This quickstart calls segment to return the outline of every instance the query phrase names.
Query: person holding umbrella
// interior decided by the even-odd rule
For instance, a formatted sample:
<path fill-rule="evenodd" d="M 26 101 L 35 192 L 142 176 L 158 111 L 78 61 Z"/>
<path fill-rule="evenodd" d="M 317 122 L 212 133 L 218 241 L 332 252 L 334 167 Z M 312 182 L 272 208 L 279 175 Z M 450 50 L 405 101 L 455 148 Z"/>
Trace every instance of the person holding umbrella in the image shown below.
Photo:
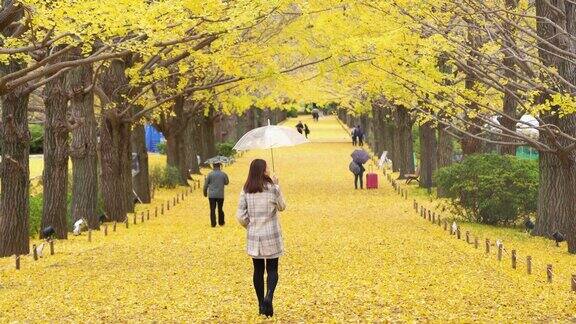
<path fill-rule="evenodd" d="M 221 227 L 225 225 L 225 217 L 223 209 L 225 186 L 229 184 L 229 179 L 226 173 L 221 170 L 221 162 L 215 162 L 213 165 L 213 171 L 209 173 L 205 181 L 203 191 L 204 196 L 209 198 L 211 227 L 216 227 L 216 208 L 218 208 L 218 223 Z"/>
<path fill-rule="evenodd" d="M 349 166 L 350 171 L 354 174 L 354 181 L 355 189 L 358 189 L 358 184 L 360 185 L 360 189 L 364 188 L 363 178 L 365 170 L 364 165 L 370 158 L 369 154 L 365 151 L 361 149 L 357 149 L 351 154 L 352 160 Z"/>
<path fill-rule="evenodd" d="M 247 229 L 247 253 L 253 260 L 254 271 L 253 276 L 253 283 L 259 305 L 259 314 L 273 317 L 273 298 L 275 289 L 278 282 L 278 261 L 284 250 L 282 235 L 279 219 L 279 212 L 285 210 L 286 206 L 277 177 L 271 177 L 266 161 L 259 159 L 252 161 L 247 179 L 240 195 L 237 216 L 239 223 Z M 267 271 L 267 290 L 264 286 L 264 271 Z"/>

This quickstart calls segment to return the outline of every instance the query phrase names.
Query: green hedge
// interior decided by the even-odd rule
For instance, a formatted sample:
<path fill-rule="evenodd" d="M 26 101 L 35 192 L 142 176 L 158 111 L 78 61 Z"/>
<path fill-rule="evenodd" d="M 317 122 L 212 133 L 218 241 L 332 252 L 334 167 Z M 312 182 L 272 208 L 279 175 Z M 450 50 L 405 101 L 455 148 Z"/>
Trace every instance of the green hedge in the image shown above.
<path fill-rule="evenodd" d="M 42 154 L 43 152 L 44 131 L 44 127 L 40 125 L 32 124 L 28 126 L 30 131 L 31 136 L 30 147 L 30 154 Z"/>
<path fill-rule="evenodd" d="M 449 200 L 452 211 L 468 220 L 486 224 L 496 224 L 509 225 L 513 224 L 521 217 L 525 217 L 536 212 L 539 178 L 537 161 L 525 160 L 510 156 L 504 156 L 493 154 L 480 154 L 467 157 L 463 162 L 439 170 L 434 177 L 438 186 L 444 190 Z"/>
<path fill-rule="evenodd" d="M 174 188 L 178 186 L 180 182 L 180 175 L 179 170 L 175 167 L 167 166 L 163 167 L 159 166 L 154 166 L 150 171 L 150 180 L 155 188 Z"/>
<path fill-rule="evenodd" d="M 219 143 L 216 145 L 217 149 L 219 155 L 227 157 L 233 157 L 235 156 L 237 152 L 233 148 L 235 144 L 232 142 L 222 142 L 224 143 Z"/>

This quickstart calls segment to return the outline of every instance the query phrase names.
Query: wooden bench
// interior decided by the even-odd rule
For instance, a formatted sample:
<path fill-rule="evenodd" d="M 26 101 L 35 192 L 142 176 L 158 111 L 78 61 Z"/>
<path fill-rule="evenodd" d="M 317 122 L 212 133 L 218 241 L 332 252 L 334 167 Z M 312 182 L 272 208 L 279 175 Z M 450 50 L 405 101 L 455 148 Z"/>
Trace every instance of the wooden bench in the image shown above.
<path fill-rule="evenodd" d="M 405 174 L 404 176 L 406 179 L 406 184 L 411 184 L 409 183 L 415 180 L 415 181 L 419 182 L 420 172 L 420 167 L 417 167 L 415 173 L 413 174 Z"/>

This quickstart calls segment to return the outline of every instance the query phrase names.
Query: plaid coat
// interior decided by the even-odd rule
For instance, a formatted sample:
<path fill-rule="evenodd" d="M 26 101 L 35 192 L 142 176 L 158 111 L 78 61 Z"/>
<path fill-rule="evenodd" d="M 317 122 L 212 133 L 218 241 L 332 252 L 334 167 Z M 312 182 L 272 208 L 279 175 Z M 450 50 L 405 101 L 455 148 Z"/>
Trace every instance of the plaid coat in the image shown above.
<path fill-rule="evenodd" d="M 254 258 L 267 259 L 276 258 L 283 254 L 284 249 L 280 224 L 279 221 L 279 211 L 285 210 L 286 206 L 282 193 L 277 185 L 267 185 L 264 191 L 260 193 L 247 194 L 243 191 L 241 191 L 237 213 L 237 218 L 240 224 L 244 226 L 247 230 L 247 253 Z"/>

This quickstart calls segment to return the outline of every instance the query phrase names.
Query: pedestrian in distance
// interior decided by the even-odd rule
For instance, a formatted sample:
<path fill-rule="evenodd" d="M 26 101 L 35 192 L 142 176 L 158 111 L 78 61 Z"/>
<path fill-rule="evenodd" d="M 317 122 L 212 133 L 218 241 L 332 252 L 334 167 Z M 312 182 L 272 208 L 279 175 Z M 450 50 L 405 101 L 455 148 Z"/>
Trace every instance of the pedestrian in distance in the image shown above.
<path fill-rule="evenodd" d="M 237 216 L 239 223 L 247 229 L 247 253 L 252 259 L 254 268 L 253 277 L 253 283 L 259 306 L 259 314 L 273 317 L 273 300 L 274 292 L 278 282 L 278 265 L 279 257 L 284 253 L 284 248 L 281 229 L 279 221 L 279 212 L 285 210 L 286 205 L 276 177 L 271 177 L 266 161 L 257 158 L 251 164 L 247 180 L 240 195 Z M 264 272 L 267 272 L 266 291 L 264 285 Z"/>
<path fill-rule="evenodd" d="M 353 127 L 351 131 L 352 142 L 353 146 L 357 146 L 357 139 L 358 141 L 356 127 Z"/>
<path fill-rule="evenodd" d="M 297 131 L 301 134 L 303 134 L 304 125 L 303 124 L 300 120 L 299 122 L 296 126 Z"/>
<path fill-rule="evenodd" d="M 213 171 L 209 173 L 205 181 L 203 190 L 204 196 L 208 198 L 210 206 L 210 219 L 212 228 L 216 226 L 216 207 L 218 210 L 218 223 L 221 227 L 225 225 L 225 216 L 223 208 L 224 202 L 224 198 L 225 186 L 229 184 L 229 179 L 226 173 L 221 170 L 221 164 L 216 162 L 213 166 Z"/>
<path fill-rule="evenodd" d="M 307 124 L 304 124 L 304 133 L 306 138 L 308 138 L 309 134 L 310 134 L 310 130 Z"/>
<path fill-rule="evenodd" d="M 354 181 L 355 189 L 358 189 L 359 186 L 361 190 L 362 188 L 363 190 L 363 178 L 365 170 L 364 166 L 360 163 L 355 162 L 357 161 L 352 160 L 349 165 L 349 169 L 354 175 Z"/>
<path fill-rule="evenodd" d="M 362 130 L 360 125 L 357 125 L 355 129 L 356 129 L 356 136 L 358 141 L 358 145 L 362 147 L 364 144 L 364 132 Z"/>

